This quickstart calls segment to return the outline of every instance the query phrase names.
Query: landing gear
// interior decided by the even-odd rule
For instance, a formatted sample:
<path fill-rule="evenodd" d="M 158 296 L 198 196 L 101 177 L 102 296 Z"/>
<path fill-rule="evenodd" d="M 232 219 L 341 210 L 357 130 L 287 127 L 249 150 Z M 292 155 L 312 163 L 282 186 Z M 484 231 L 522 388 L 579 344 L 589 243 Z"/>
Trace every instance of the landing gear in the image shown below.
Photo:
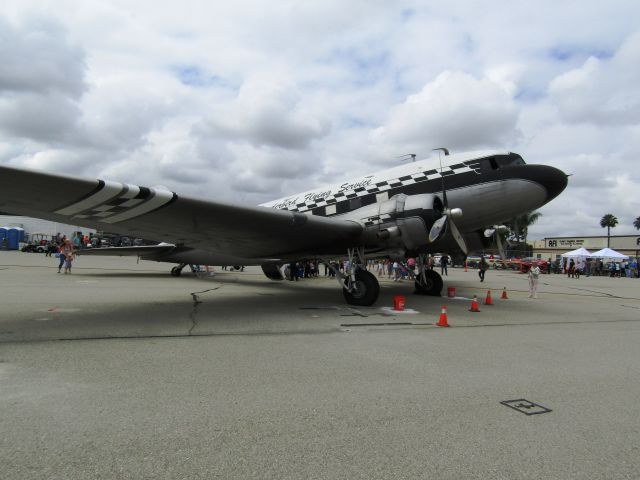
<path fill-rule="evenodd" d="M 371 273 L 367 271 L 364 267 L 366 263 L 364 255 L 364 246 L 357 248 L 349 248 L 348 253 L 349 267 L 344 274 L 337 269 L 332 263 L 327 260 L 323 259 L 323 261 L 328 268 L 332 270 L 343 290 L 344 297 L 348 304 L 360 306 L 370 306 L 374 304 L 379 296 L 380 288 L 377 278 Z"/>
<path fill-rule="evenodd" d="M 171 270 L 171 275 L 177 277 L 181 275 L 182 269 L 188 264 L 184 263 L 177 266 L 174 266 Z"/>
<path fill-rule="evenodd" d="M 351 279 L 346 280 L 343 290 L 343 295 L 348 304 L 362 306 L 369 306 L 375 303 L 379 295 L 380 288 L 376 277 L 371 273 L 365 270 L 359 268 L 354 272 L 355 280 L 350 282 L 350 289 L 347 285 L 347 282 Z"/>
<path fill-rule="evenodd" d="M 433 296 L 440 296 L 443 288 L 443 281 L 441 276 L 435 271 L 426 268 L 424 264 L 425 257 L 424 254 L 420 254 L 418 264 L 419 272 L 415 282 L 415 294 Z"/>

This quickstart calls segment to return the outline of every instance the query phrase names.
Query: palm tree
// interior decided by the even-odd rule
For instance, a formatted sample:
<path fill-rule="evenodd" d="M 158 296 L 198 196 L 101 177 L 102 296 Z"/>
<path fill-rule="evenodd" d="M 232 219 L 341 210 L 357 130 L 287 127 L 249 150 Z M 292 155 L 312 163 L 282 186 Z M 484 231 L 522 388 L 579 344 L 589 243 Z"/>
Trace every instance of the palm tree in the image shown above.
<path fill-rule="evenodd" d="M 542 215 L 542 213 L 534 211 L 526 213 L 514 218 L 512 227 L 512 231 L 515 238 L 519 243 L 521 238 L 526 245 L 528 233 L 528 228 L 532 225 L 537 222 Z"/>
<path fill-rule="evenodd" d="M 605 214 L 600 221 L 601 228 L 607 228 L 607 247 L 611 246 L 610 245 L 610 229 L 616 227 L 618 223 L 618 219 L 612 214 Z"/>
<path fill-rule="evenodd" d="M 523 242 L 525 251 L 527 248 L 527 244 L 528 228 L 536 222 L 537 222 L 542 215 L 542 213 L 536 211 L 532 211 L 514 218 L 508 225 L 511 231 L 510 237 L 518 243 Z M 520 253 L 524 255 L 524 252 Z"/>
<path fill-rule="evenodd" d="M 634 220 L 633 224 L 636 229 L 640 230 L 640 216 Z"/>

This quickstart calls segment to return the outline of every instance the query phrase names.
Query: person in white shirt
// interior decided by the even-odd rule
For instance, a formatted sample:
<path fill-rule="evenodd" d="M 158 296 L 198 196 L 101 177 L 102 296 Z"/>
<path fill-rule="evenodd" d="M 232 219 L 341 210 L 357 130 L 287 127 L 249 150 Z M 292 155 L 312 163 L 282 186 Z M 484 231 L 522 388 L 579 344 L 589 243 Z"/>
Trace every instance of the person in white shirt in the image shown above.
<path fill-rule="evenodd" d="M 537 289 L 539 280 L 540 270 L 536 261 L 533 261 L 530 269 L 528 274 L 529 288 L 529 298 L 537 299 Z"/>

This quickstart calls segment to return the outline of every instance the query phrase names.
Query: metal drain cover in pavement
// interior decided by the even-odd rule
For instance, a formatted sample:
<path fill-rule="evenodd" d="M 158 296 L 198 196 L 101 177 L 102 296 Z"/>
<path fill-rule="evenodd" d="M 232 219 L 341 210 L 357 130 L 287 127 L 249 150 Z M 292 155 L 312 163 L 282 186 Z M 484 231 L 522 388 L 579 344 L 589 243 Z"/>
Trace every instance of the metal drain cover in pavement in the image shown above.
<path fill-rule="evenodd" d="M 533 415 L 547 413 L 553 411 L 543 406 L 532 402 L 525 399 L 517 399 L 515 400 L 501 401 L 500 403 L 527 415 Z"/>

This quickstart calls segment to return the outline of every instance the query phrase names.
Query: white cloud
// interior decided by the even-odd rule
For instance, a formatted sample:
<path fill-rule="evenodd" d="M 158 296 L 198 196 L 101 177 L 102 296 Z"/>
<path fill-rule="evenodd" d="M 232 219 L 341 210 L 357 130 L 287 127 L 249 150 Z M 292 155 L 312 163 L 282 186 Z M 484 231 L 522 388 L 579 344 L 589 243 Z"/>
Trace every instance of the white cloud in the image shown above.
<path fill-rule="evenodd" d="M 574 4 L 542 0 L 534 8 L 501 0 L 487 4 L 453 0 L 445 6 L 407 0 L 392 3 L 379 1 L 265 2 L 244 0 L 228 3 L 189 0 L 182 4 L 152 1 L 7 0 L 0 15 L 0 153 L 2 163 L 153 185 L 163 184 L 182 194 L 257 203 L 396 164 L 401 153 L 415 153 L 426 158 L 433 147 L 445 146 L 455 151 L 485 147 L 515 150 L 529 162 L 551 164 L 572 173 L 568 190 L 543 209 L 544 217 L 530 230 L 530 238 L 561 234 L 602 233 L 598 223 L 603 213 L 615 213 L 621 222 L 615 233 L 635 233 L 631 223 L 640 213 L 635 194 L 640 178 L 636 165 L 640 141 L 640 32 L 640 3 L 620 0 Z"/>
<path fill-rule="evenodd" d="M 329 132 L 330 123 L 324 115 L 307 107 L 295 84 L 280 77 L 261 75 L 249 79 L 241 87 L 236 98 L 223 109 L 214 109 L 208 121 L 208 134 L 215 137 L 248 142 L 256 146 L 263 145 L 281 147 L 287 149 L 302 149 L 308 147 L 311 141 L 325 136 Z"/>
<path fill-rule="evenodd" d="M 69 40 L 66 29 L 57 21 L 35 16 L 16 26 L 0 16 L 0 89 L 0 94 L 26 92 L 42 94 L 57 92 L 73 98 L 79 98 L 86 88 L 84 80 L 85 60 L 84 51 Z"/>
<path fill-rule="evenodd" d="M 640 69 L 634 66 L 640 65 L 640 34 L 635 34 L 628 38 L 611 59 L 600 59 L 591 57 L 579 68 L 563 73 L 551 82 L 549 89 L 551 98 L 558 108 L 563 119 L 574 123 L 591 123 L 604 126 L 637 124 L 640 120 Z"/>
<path fill-rule="evenodd" d="M 373 137 L 378 144 L 393 144 L 402 145 L 411 150 L 419 149 L 423 151 L 431 146 L 447 146 L 454 149 L 464 149 L 513 143 L 518 134 L 516 127 L 518 109 L 507 91 L 498 84 L 488 79 L 477 79 L 470 75 L 461 73 L 443 72 L 434 81 L 426 84 L 418 94 L 411 95 L 402 103 L 393 107 L 388 120 L 385 125 L 374 130 Z"/>

